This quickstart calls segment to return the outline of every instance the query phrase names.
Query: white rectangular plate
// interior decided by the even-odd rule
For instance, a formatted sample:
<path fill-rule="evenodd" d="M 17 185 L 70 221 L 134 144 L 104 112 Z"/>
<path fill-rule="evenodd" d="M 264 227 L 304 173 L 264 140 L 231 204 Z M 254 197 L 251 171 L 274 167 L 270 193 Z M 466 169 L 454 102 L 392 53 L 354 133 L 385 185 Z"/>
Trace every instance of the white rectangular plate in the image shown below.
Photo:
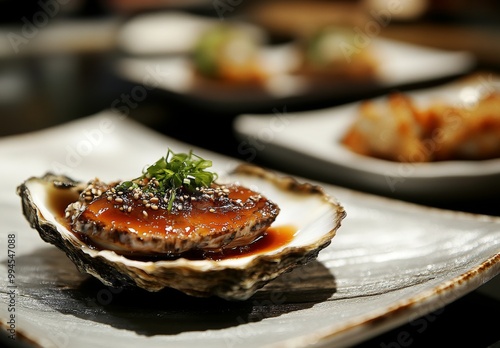
<path fill-rule="evenodd" d="M 79 274 L 68 258 L 53 246 L 43 242 L 22 216 L 20 201 L 15 188 L 29 176 L 39 176 L 47 171 L 62 172 L 76 179 L 86 180 L 97 176 L 104 180 L 134 177 L 143 166 L 164 155 L 168 147 L 176 151 L 189 151 L 189 146 L 158 134 L 128 119 L 106 112 L 98 115 L 35 133 L 0 139 L 1 182 L 0 217 L 3 225 L 0 240 L 3 254 L 0 258 L 0 286 L 1 292 L 0 321 L 3 327 L 9 327 L 10 314 L 8 304 L 13 298 L 15 309 L 15 329 L 19 339 L 23 336 L 45 347 L 162 347 L 166 346 L 185 347 L 281 347 L 324 346 L 332 344 L 352 345 L 441 307 L 478 287 L 500 272 L 500 220 L 418 207 L 325 185 L 325 189 L 340 200 L 348 214 L 331 245 L 320 253 L 319 260 L 273 282 L 248 301 L 240 302 L 192 298 L 167 291 L 157 294 L 108 288 L 91 278 Z M 213 159 L 215 170 L 222 173 L 237 164 L 234 160 L 199 149 L 193 149 L 202 156 Z M 15 234 L 15 279 L 8 283 L 7 250 L 9 234 Z"/>

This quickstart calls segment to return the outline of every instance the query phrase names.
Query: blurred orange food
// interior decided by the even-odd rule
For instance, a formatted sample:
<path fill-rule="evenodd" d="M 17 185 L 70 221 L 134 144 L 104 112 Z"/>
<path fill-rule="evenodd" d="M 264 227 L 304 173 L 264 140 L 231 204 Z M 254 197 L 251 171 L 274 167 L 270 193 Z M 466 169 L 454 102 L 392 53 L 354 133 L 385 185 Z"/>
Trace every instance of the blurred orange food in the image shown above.
<path fill-rule="evenodd" d="M 267 76 L 260 64 L 259 55 L 262 45 L 259 38 L 253 35 L 249 32 L 235 26 L 227 25 L 215 25 L 205 32 L 199 39 L 193 54 L 193 62 L 195 70 L 200 76 L 215 79 L 221 81 L 233 83 L 260 83 L 264 81 Z"/>
<path fill-rule="evenodd" d="M 358 117 L 342 139 L 342 143 L 354 152 L 364 155 L 400 162 L 424 162 L 450 160 L 479 160 L 500 157 L 500 92 L 495 92 L 484 96 L 476 102 L 469 105 L 454 106 L 443 103 L 435 103 L 424 109 L 419 109 L 408 96 L 399 93 L 395 93 L 389 96 L 387 101 L 383 103 L 377 103 L 373 101 L 366 101 L 362 103 Z"/>

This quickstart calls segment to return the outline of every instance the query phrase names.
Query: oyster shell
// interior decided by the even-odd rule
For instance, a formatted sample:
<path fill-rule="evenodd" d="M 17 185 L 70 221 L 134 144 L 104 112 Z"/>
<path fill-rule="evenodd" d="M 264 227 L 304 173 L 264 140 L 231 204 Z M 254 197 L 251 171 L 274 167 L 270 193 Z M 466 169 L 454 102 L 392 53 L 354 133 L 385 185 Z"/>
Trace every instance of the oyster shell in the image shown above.
<path fill-rule="evenodd" d="M 193 296 L 205 297 L 214 295 L 229 300 L 243 300 L 248 298 L 269 281 L 283 273 L 316 258 L 320 250 L 329 245 L 345 215 L 342 206 L 324 192 L 320 187 L 305 183 L 300 183 L 289 177 L 282 177 L 260 168 L 247 165 L 240 165 L 230 174 L 224 180 L 241 184 L 265 195 L 280 206 L 281 211 L 272 226 L 293 226 L 295 233 L 288 243 L 271 250 L 265 249 L 242 255 L 215 260 L 211 259 L 190 259 L 183 257 L 170 260 L 154 260 L 134 259 L 109 250 L 99 250 L 88 244 L 69 229 L 61 218 L 65 208 L 61 202 L 75 201 L 83 184 L 64 176 L 57 176 L 49 173 L 42 177 L 33 177 L 27 180 L 18 187 L 18 193 L 21 197 L 23 212 L 32 227 L 38 231 L 42 239 L 64 251 L 81 272 L 90 274 L 106 285 L 115 287 L 134 286 L 151 291 L 157 291 L 168 287 L 176 289 Z"/>

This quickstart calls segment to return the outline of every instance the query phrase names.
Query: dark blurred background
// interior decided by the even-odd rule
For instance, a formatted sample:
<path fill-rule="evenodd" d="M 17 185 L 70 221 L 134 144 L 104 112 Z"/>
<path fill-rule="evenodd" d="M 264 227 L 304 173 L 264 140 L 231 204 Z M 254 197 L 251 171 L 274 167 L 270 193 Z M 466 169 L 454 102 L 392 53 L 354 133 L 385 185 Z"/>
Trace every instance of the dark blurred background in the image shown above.
<path fill-rule="evenodd" d="M 184 11 L 221 20 L 235 18 L 260 25 L 267 31 L 274 42 L 286 42 L 301 32 L 323 22 L 382 8 L 397 0 L 328 1 L 188 0 L 150 0 L 146 1 L 122 0 L 93 1 L 77 0 L 0 0 L 0 138 L 41 129 L 97 113 L 111 107 L 114 101 L 137 85 L 117 75 L 116 65 L 119 59 L 130 55 L 118 45 L 117 37 L 124 24 L 140 15 L 161 11 Z M 380 36 L 436 48 L 468 51 L 478 59 L 474 71 L 500 72 L 500 2 L 493 0 L 400 0 L 405 2 L 405 11 L 392 18 L 389 25 L 383 27 Z M 272 113 L 272 107 L 256 107 L 246 110 L 209 109 L 156 88 L 130 112 L 129 117 L 171 137 L 234 157 L 244 159 L 238 152 L 238 141 L 233 134 L 232 121 L 240 112 Z M 438 346 L 459 344 L 463 346 L 487 347 L 499 340 L 498 321 L 485 320 L 481 313 L 488 310 L 490 314 L 500 309 L 499 301 L 476 292 L 452 304 L 426 334 L 421 336 L 412 346 Z M 449 203 L 440 207 L 499 215 L 500 208 L 495 198 L 481 202 Z M 354 99 L 348 96 L 287 105 L 287 112 L 338 105 Z M 393 342 L 404 328 L 399 328 L 363 344 L 362 347 L 379 347 L 385 342 Z M 436 80 L 402 88 L 407 89 L 437 85 L 444 80 Z M 388 92 L 383 89 L 364 94 L 360 93 L 356 98 L 373 96 Z M 272 165 L 257 157 L 256 161 L 270 167 Z M 214 137 L 206 130 L 213 130 L 222 136 Z M 463 317 L 464 313 L 471 313 L 467 320 Z M 280 111 L 284 105 L 275 105 Z"/>
<path fill-rule="evenodd" d="M 11 135 L 42 128 L 95 113 L 108 108 L 117 97 L 130 90 L 133 85 L 116 74 L 115 65 L 119 57 L 126 54 L 118 48 L 116 38 L 122 26 L 134 17 L 148 12 L 181 10 L 216 18 L 223 12 L 225 18 L 234 17 L 264 26 L 276 41 L 285 40 L 304 28 L 340 15 L 330 10 L 332 6 L 360 4 L 368 8 L 383 8 L 385 0 L 351 1 L 248 1 L 200 0 L 186 1 L 150 0 L 145 2 L 112 0 L 105 1 L 87 0 L 50 0 L 28 1 L 0 0 L 0 114 L 3 120 L 0 130 L 0 136 Z M 484 69 L 496 71 L 500 68 L 500 7 L 498 1 L 488 0 L 433 1 L 417 0 L 405 0 L 407 11 L 392 19 L 389 26 L 382 28 L 382 36 L 433 47 L 470 51 L 478 58 L 478 70 Z M 189 114 L 200 119 L 202 125 L 216 122 L 226 126 L 233 115 L 224 111 L 205 110 L 181 101 L 160 91 L 154 91 L 131 112 L 132 117 L 163 132 L 189 142 L 207 145 L 217 151 L 238 156 L 233 142 L 207 143 L 195 128 L 186 132 L 176 123 Z M 332 98 L 315 103 L 289 107 L 288 112 L 306 108 L 310 109 L 339 104 L 349 100 Z M 270 113 L 270 109 L 250 111 Z M 238 6 L 223 7 L 230 3 Z"/>
<path fill-rule="evenodd" d="M 28 1 L 0 0 L 0 89 L 0 116 L 3 121 L 0 130 L 0 136 L 12 135 L 40 129 L 110 109 L 115 101 L 138 85 L 118 73 L 117 66 L 121 58 L 133 56 L 133 52 L 125 50 L 119 40 L 123 27 L 135 19 L 148 14 L 181 11 L 214 19 L 222 23 L 234 19 L 252 23 L 263 28 L 269 36 L 272 43 L 282 43 L 294 39 L 312 28 L 331 22 L 354 20 L 363 28 L 363 21 L 373 20 L 373 13 L 382 13 L 395 4 L 404 10 L 392 13 L 387 25 L 382 25 L 379 36 L 435 48 L 470 52 L 477 59 L 473 70 L 462 72 L 486 71 L 496 73 L 500 70 L 500 2 L 491 0 L 441 0 L 437 1 L 421 0 L 296 1 L 222 0 L 150 0 L 141 2 L 129 0 L 48 0 Z M 249 112 L 271 114 L 274 109 L 290 112 L 323 108 L 387 93 L 383 88 L 304 101 L 290 100 L 274 104 L 253 104 L 228 108 L 208 107 L 159 88 L 147 92 L 147 97 L 128 111 L 128 116 L 169 136 L 237 158 L 246 159 L 238 151 L 238 141 L 233 134 L 232 121 L 238 114 Z M 462 202 L 456 207 L 450 201 L 446 207 L 498 215 L 500 209 L 489 202 L 481 204 L 474 202 Z M 444 78 L 402 86 L 401 90 L 428 87 L 446 82 Z M 272 165 L 258 155 L 255 162 L 268 166 Z M 228 93 L 227 104 L 233 101 Z M 212 137 L 213 131 L 222 136 Z M 458 76 L 445 77 L 451 81 Z M 192 121 L 186 126 L 187 116 Z M 155 33 L 161 38 L 162 32 Z"/>

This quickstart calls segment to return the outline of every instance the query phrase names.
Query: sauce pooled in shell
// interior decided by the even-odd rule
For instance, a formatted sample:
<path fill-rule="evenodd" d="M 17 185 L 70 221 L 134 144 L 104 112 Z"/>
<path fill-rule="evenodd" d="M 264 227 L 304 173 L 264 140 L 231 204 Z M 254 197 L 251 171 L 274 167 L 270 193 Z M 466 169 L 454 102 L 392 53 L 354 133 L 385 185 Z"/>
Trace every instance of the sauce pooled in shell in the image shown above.
<path fill-rule="evenodd" d="M 146 175 L 133 181 L 120 184 L 107 184 L 97 179 L 90 182 L 80 195 L 78 201 L 67 206 L 65 216 L 73 231 L 99 248 L 111 250 L 124 255 L 159 257 L 174 257 L 180 254 L 192 251 L 201 251 L 213 253 L 249 245 L 261 237 L 274 221 L 279 213 L 279 207 L 262 195 L 250 189 L 236 184 L 222 185 L 212 182 L 207 186 L 181 186 L 166 189 L 155 176 L 150 177 Z"/>

